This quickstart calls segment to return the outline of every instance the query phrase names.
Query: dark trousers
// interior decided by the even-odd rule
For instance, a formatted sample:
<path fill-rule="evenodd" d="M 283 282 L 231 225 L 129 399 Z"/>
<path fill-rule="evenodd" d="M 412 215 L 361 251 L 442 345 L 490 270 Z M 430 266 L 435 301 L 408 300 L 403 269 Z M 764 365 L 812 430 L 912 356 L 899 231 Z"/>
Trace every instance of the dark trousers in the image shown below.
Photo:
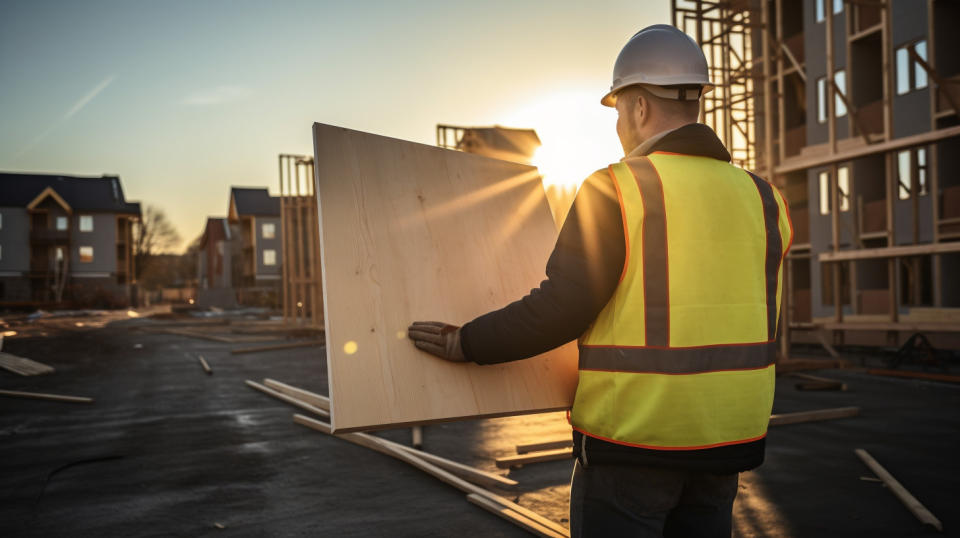
<path fill-rule="evenodd" d="M 582 466 L 578 460 L 575 465 L 571 484 L 570 515 L 571 538 L 600 537 L 720 537 L 727 538 L 731 536 L 732 508 L 738 486 L 738 474 L 719 475 L 661 468 L 596 465 Z"/>

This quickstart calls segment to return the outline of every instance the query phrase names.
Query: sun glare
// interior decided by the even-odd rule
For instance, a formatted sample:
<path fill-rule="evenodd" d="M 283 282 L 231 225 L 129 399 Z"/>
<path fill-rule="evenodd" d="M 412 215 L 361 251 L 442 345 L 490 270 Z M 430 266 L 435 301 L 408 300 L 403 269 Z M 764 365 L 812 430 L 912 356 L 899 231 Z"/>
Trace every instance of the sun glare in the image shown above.
<path fill-rule="evenodd" d="M 622 154 L 615 127 L 616 112 L 599 104 L 599 93 L 585 90 L 547 94 L 520 107 L 507 115 L 505 125 L 535 129 L 542 143 L 533 157 L 533 162 L 542 174 L 545 187 L 555 187 L 561 190 L 576 191 L 583 180 L 595 171 L 619 160 Z"/>

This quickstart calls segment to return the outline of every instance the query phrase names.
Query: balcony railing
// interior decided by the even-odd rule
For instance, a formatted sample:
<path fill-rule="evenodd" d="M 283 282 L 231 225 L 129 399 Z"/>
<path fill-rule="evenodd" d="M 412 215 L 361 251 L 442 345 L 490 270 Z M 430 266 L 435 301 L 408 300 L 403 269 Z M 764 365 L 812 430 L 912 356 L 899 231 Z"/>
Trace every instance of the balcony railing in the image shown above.
<path fill-rule="evenodd" d="M 42 229 L 33 229 L 30 234 L 31 242 L 36 243 L 43 243 L 47 244 L 54 243 L 69 243 L 70 234 L 68 230 Z"/>

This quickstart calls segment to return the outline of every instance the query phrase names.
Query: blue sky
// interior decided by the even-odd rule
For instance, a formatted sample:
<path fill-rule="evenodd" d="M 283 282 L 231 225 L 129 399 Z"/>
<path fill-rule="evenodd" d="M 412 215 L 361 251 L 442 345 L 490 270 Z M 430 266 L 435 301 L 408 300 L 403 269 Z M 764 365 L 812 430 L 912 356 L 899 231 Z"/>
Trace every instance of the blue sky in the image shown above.
<path fill-rule="evenodd" d="M 621 156 L 614 129 L 615 114 L 597 103 L 609 85 L 612 66 L 619 49 L 635 31 L 650 24 L 669 22 L 669 1 L 528 2 L 520 1 L 454 2 L 132 1 L 0 1 L 0 170 L 93 175 L 120 174 L 128 198 L 164 208 L 187 242 L 199 234 L 207 216 L 225 215 L 230 185 L 263 186 L 276 190 L 278 153 L 312 153 L 310 126 L 316 121 L 432 144 L 436 123 L 535 127 L 551 153 L 584 156 L 563 169 L 564 181 L 575 181 Z"/>

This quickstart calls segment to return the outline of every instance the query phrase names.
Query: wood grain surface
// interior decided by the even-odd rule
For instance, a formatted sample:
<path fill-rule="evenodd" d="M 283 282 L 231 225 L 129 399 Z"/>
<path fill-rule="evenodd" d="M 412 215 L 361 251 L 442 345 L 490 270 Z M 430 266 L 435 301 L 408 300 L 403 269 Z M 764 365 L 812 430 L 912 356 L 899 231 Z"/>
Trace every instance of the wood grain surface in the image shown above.
<path fill-rule="evenodd" d="M 344 432 L 472 417 L 509 415 L 569 408 L 577 382 L 575 342 L 526 361 L 490 366 L 450 363 L 417 350 L 406 337 L 406 329 L 413 320 L 442 321 L 459 325 L 522 297 L 545 278 L 544 270 L 557 233 L 537 170 L 532 167 L 317 123 L 314 127 L 315 167 L 321 232 L 326 345 L 334 431 Z"/>

